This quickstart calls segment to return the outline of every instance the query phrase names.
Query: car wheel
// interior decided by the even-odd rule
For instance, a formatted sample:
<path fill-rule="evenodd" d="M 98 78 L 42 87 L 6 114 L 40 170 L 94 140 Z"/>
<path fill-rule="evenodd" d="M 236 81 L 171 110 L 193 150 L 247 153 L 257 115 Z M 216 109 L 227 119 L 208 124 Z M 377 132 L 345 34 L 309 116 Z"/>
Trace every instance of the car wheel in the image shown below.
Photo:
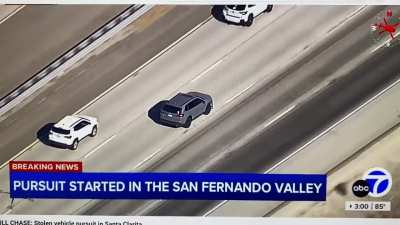
<path fill-rule="evenodd" d="M 72 151 L 73 150 L 76 150 L 78 146 L 79 142 L 78 139 L 75 139 L 71 146 Z"/>
<path fill-rule="evenodd" d="M 253 14 L 250 14 L 248 17 L 248 19 L 245 24 L 245 25 L 249 27 L 250 26 L 252 25 L 254 17 Z"/>
<path fill-rule="evenodd" d="M 92 129 L 90 136 L 92 137 L 96 136 L 97 132 L 97 126 L 94 126 Z"/>
<path fill-rule="evenodd" d="M 272 11 L 273 5 L 267 5 L 267 7 L 265 11 L 266 13 L 267 11 L 267 13 Z"/>
<path fill-rule="evenodd" d="M 189 128 L 191 124 L 192 120 L 192 117 L 188 117 L 188 118 L 185 123 L 184 126 L 185 128 Z"/>
<path fill-rule="evenodd" d="M 211 107 L 212 109 L 210 102 L 207 106 L 205 111 L 204 114 L 207 115 L 211 112 Z"/>

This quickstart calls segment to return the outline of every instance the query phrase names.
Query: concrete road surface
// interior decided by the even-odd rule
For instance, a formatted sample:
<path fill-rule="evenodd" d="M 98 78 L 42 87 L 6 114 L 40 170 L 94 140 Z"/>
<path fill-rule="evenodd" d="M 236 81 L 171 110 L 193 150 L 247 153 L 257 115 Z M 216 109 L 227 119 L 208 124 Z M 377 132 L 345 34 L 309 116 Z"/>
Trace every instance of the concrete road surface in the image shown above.
<path fill-rule="evenodd" d="M 0 83 L 0 98 L 3 97 L 58 57 L 78 43 L 86 37 L 126 8 L 129 6 L 125 5 L 100 5 L 82 6 L 42 5 L 27 5 L 11 17 L 0 24 L 0 66 L 1 70 Z"/>
<path fill-rule="evenodd" d="M 334 80 L 325 88 L 307 101 L 298 104 L 273 124 L 262 129 L 249 140 L 241 142 L 240 137 L 244 137 L 252 130 L 245 127 L 255 128 L 248 125 L 256 121 L 262 123 L 271 110 L 270 105 L 280 105 L 284 99 L 281 95 L 276 102 L 265 104 L 274 94 L 279 92 L 283 84 L 279 84 L 274 87 L 265 86 L 265 91 L 248 99 L 231 115 L 225 119 L 220 121 L 221 125 L 217 125 L 188 145 L 179 150 L 178 154 L 169 157 L 167 163 L 159 162 L 159 166 L 153 167 L 152 170 L 161 171 L 186 171 L 191 170 L 237 172 L 264 172 L 268 166 L 272 166 L 288 155 L 312 135 L 323 129 L 336 119 L 391 82 L 399 77 L 400 66 L 397 60 L 400 55 L 400 47 L 394 47 L 375 54 L 370 54 L 369 58 L 348 71 L 343 77 Z M 214 206 L 217 202 L 206 201 L 202 202 L 168 201 L 167 202 L 139 207 L 122 203 L 120 207 L 114 212 L 119 213 L 127 207 L 133 215 L 139 212 L 143 215 L 183 215 L 187 216 L 196 215 L 202 215 Z M 314 73 L 311 77 L 317 77 L 323 74 L 336 73 L 338 69 L 353 65 L 345 63 L 351 58 L 345 59 L 354 52 L 350 46 L 342 49 L 339 44 L 333 51 L 341 51 L 329 64 L 320 62 L 324 55 L 320 55 L 315 61 L 315 65 L 324 66 L 317 70 L 305 70 Z M 368 36 L 361 32 L 354 34 L 362 39 L 352 43 L 354 48 L 371 50 L 367 44 Z M 240 121 L 228 132 L 223 132 L 231 135 L 219 136 L 215 131 L 234 121 Z M 306 87 L 305 82 L 301 85 L 292 86 L 292 95 L 285 98 L 292 98 L 297 87 Z M 204 144 L 214 141 L 218 144 L 220 151 L 216 154 L 215 145 Z M 106 212 L 105 208 L 94 212 L 101 214 Z M 292 75 L 301 76 L 301 68 L 300 73 L 296 72 Z M 249 111 L 258 110 L 248 116 Z M 241 215 L 239 211 L 234 215 Z M 368 22 L 364 27 L 368 28 Z M 113 207 L 117 207 L 114 202 Z M 298 173 L 301 171 L 292 171 Z M 265 124 L 269 124 L 267 120 Z"/>
<path fill-rule="evenodd" d="M 5 21 L 10 18 L 26 6 L 24 5 L 0 5 L 0 24 L 4 22 Z"/>
<path fill-rule="evenodd" d="M 269 165 L 272 166 L 289 154 L 308 137 L 327 126 L 332 119 L 337 118 L 362 100 L 378 91 L 382 84 L 386 84 L 399 76 L 395 71 L 399 71 L 400 67 L 394 58 L 400 57 L 399 53 L 400 48 L 393 48 L 394 51 L 369 61 L 358 69 L 352 75 L 339 81 L 331 86 L 325 91 L 317 97 L 304 104 L 272 126 L 259 134 L 251 141 L 235 148 L 230 148 L 224 149 L 218 154 L 208 148 L 204 149 L 203 145 L 198 147 L 199 151 L 204 156 L 208 151 L 214 153 L 213 158 L 208 160 L 213 161 L 204 165 L 206 161 L 201 159 L 198 154 L 191 157 L 178 158 L 177 155 L 169 161 L 169 167 L 154 167 L 158 171 L 182 171 L 191 170 L 197 168 L 207 171 L 246 172 L 262 172 L 265 167 Z M 146 209 L 146 215 L 201 215 L 216 203 L 205 202 L 196 204 L 180 201 L 171 201 L 158 205 L 157 208 Z M 173 162 L 181 162 L 187 165 L 191 162 L 191 166 L 184 167 L 172 166 Z M 251 104 L 243 106 L 242 113 L 250 108 Z M 190 151 L 194 152 L 193 143 L 187 147 Z M 259 111 L 258 117 L 263 117 L 265 111 Z M 197 159 L 195 162 L 189 160 L 196 157 L 197 155 Z M 371 63 L 377 63 L 382 66 L 375 66 Z M 223 144 L 227 146 L 224 142 L 220 141 L 219 144 Z M 185 152 L 186 148 L 181 151 Z"/>
<path fill-rule="evenodd" d="M 214 128 L 225 113 L 233 112 L 239 99 L 248 97 L 248 90 L 260 83 L 273 84 L 283 76 L 282 72 L 290 63 L 320 52 L 340 38 L 334 31 L 345 25 L 347 33 L 363 22 L 352 24 L 350 18 L 357 17 L 359 13 L 368 18 L 376 13 L 378 9 L 365 9 L 358 6 L 347 7 L 343 6 L 327 7 L 281 6 L 275 8 L 273 13 L 260 16 L 252 27 L 229 26 L 213 19 L 202 26 L 194 33 L 146 67 L 136 72 L 122 84 L 84 110 L 84 113 L 98 117 L 101 122 L 99 136 L 82 142 L 78 150 L 73 152 L 40 144 L 36 144 L 17 159 L 46 160 L 56 159 L 73 160 L 82 160 L 86 171 L 138 171 L 148 168 L 147 162 L 155 163 L 171 152 L 176 153 L 176 146 L 197 134 Z M 213 95 L 216 109 L 208 116 L 197 119 L 190 129 L 176 129 L 159 125 L 156 116 L 158 103 L 181 91 L 185 92 L 191 90 L 202 91 Z M 65 201 L 57 200 L 39 200 L 29 201 L 23 200 L 17 202 L 12 210 L 5 209 L 5 213 L 25 213 L 50 214 L 54 213 L 113 214 L 130 214 L 136 207 L 131 205 L 124 207 L 124 203 L 135 204 L 139 201 L 124 201 L 104 202 L 72 200 Z M 78 74 L 110 73 L 121 70 L 106 67 L 119 61 L 115 60 L 104 62 L 100 57 L 98 67 L 89 66 L 96 63 L 93 59 L 73 71 L 76 79 Z M 292 23 L 295 19 L 300 25 L 287 30 L 281 29 Z M 219 147 L 215 140 L 208 140 L 216 146 L 214 150 L 218 153 Z M 257 112 L 257 108 L 248 108 L 249 115 Z M 2 169 L 0 176 L 5 177 L 8 169 Z M 8 182 L 1 184 L 3 189 L 8 187 Z M 3 203 L 9 200 L 5 197 L 0 198 Z M 41 96 L 45 102 L 49 101 L 45 96 Z M 272 110 L 276 109 L 274 105 L 269 105 Z M 119 49 L 119 55 L 126 49 Z M 235 125 L 230 123 L 223 123 L 227 126 Z M 81 85 L 85 86 L 85 82 L 81 80 Z M 52 104 L 59 106 L 58 101 Z"/>
<path fill-rule="evenodd" d="M 297 147 L 291 154 L 283 159 L 272 167 L 270 166 L 264 169 L 265 172 L 272 173 L 297 173 L 326 174 L 335 173 L 336 168 L 344 161 L 357 155 L 374 143 L 376 139 L 384 135 L 389 130 L 400 123 L 399 111 L 400 109 L 400 103 L 398 99 L 400 95 L 400 76 L 394 82 L 384 88 L 376 94 L 370 97 L 364 102 L 350 111 L 346 115 L 316 134 L 306 142 Z M 206 214 L 209 216 L 236 216 L 238 211 L 243 216 L 271 216 L 280 205 L 284 205 L 287 202 L 273 201 L 225 201 Z M 331 203 L 335 204 L 339 201 L 332 199 L 334 201 L 320 202 L 309 202 L 310 205 L 322 206 Z M 347 191 L 343 185 L 338 185 L 337 191 L 342 193 Z M 335 182 L 328 177 L 328 186 L 334 186 Z M 378 160 L 369 166 L 379 165 Z M 299 202 L 293 202 L 293 205 L 304 205 Z M 347 174 L 349 175 L 356 171 L 348 170 Z M 348 192 L 352 192 L 350 183 L 348 187 Z M 386 155 L 386 159 L 393 159 Z M 334 192 L 328 190 L 329 195 Z M 366 164 L 360 164 L 363 168 Z M 340 209 L 335 211 L 340 213 Z M 391 169 L 385 166 L 383 168 Z M 384 196 L 389 198 L 392 196 Z"/>
<path fill-rule="evenodd" d="M 195 7 L 187 6 L 166 6 L 164 7 L 157 7 L 148 13 L 144 17 L 128 27 L 116 37 L 106 43 L 107 48 L 102 46 L 92 54 L 85 65 L 78 70 L 73 70 L 58 80 L 46 86 L 40 95 L 36 94 L 24 104 L 17 108 L 15 113 L 5 115 L 6 119 L 0 122 L 0 132 L 2 136 L 0 143 L 0 165 L 6 161 L 36 140 L 38 131 L 48 123 L 54 122 L 63 116 L 74 112 L 93 99 L 108 88 L 120 80 L 130 72 L 151 58 L 198 24 L 210 16 L 210 8 L 206 6 Z M 122 43 L 120 39 L 125 39 Z"/>

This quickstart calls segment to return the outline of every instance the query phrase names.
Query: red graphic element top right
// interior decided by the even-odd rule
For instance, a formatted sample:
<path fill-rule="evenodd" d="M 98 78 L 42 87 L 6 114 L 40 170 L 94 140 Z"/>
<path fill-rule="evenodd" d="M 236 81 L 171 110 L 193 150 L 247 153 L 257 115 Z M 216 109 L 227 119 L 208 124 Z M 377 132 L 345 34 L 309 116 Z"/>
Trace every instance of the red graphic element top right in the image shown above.
<path fill-rule="evenodd" d="M 376 23 L 372 26 L 373 30 L 377 30 L 378 34 L 381 35 L 387 32 L 394 41 L 396 33 L 396 28 L 400 25 L 399 18 L 393 18 L 393 13 L 391 9 L 387 9 L 386 14 L 387 15 L 383 17 L 383 21 L 378 23 Z M 389 20 L 393 21 L 391 20 L 396 19 L 396 22 L 394 23 L 388 23 L 388 19 Z"/>

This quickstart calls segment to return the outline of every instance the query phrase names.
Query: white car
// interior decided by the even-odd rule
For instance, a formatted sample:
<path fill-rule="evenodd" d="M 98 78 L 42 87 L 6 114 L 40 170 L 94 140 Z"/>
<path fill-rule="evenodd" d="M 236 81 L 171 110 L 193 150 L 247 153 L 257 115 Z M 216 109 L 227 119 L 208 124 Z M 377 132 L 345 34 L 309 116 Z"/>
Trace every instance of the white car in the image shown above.
<path fill-rule="evenodd" d="M 87 136 L 93 137 L 97 134 L 98 124 L 98 120 L 93 117 L 81 115 L 70 115 L 66 116 L 52 127 L 49 134 L 49 140 L 56 143 L 69 146 L 69 149 L 76 150 L 80 141 Z"/>
<path fill-rule="evenodd" d="M 271 11 L 273 6 L 271 5 L 226 5 L 223 10 L 223 14 L 226 21 L 234 23 L 241 24 L 247 26 L 251 26 L 254 18 L 264 12 L 269 12 Z"/>

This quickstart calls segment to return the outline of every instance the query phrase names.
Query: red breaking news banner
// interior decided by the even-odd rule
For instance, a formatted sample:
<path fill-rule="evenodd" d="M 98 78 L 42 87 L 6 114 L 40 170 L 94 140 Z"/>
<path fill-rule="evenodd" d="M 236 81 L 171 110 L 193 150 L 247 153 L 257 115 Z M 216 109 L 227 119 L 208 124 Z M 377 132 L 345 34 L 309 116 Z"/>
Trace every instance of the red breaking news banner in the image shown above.
<path fill-rule="evenodd" d="M 27 172 L 82 172 L 83 169 L 82 162 L 72 161 L 10 161 L 9 164 L 9 168 L 10 172 L 12 171 Z"/>

